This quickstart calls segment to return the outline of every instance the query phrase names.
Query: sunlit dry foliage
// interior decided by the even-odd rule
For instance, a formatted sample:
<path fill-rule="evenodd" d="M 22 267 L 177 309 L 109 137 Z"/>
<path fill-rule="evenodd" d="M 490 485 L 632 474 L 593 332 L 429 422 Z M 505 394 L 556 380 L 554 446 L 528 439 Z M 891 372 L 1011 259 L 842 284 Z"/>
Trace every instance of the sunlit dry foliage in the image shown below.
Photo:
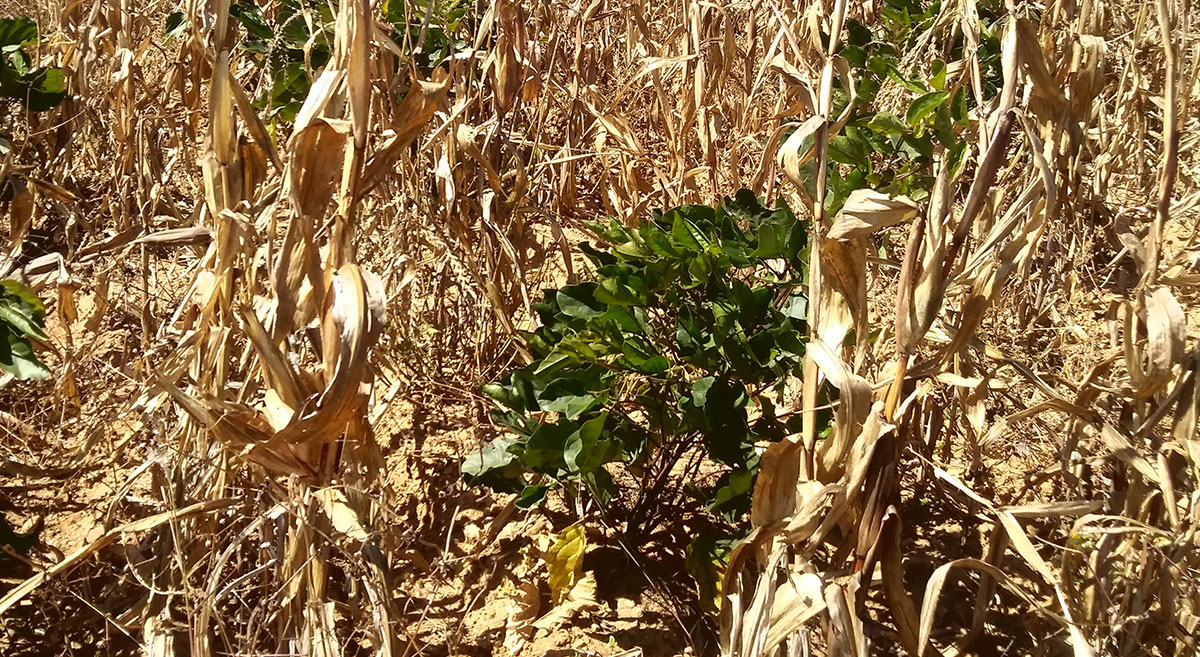
<path fill-rule="evenodd" d="M 573 280 L 583 265 L 571 243 L 590 236 L 582 221 L 608 216 L 630 225 L 652 209 L 715 200 L 743 186 L 764 197 L 783 196 L 812 222 L 807 356 L 793 411 L 805 415 L 803 431 L 763 449 L 747 539 L 733 551 L 722 584 L 719 651 L 726 655 L 962 654 L 990 633 L 1018 633 L 1074 655 L 1196 655 L 1200 612 L 1196 535 L 1200 525 L 1200 354 L 1194 309 L 1200 282 L 1191 106 L 1200 66 L 1186 2 L 1003 2 L 999 89 L 990 89 L 980 54 L 982 0 L 945 0 L 900 63 L 921 74 L 961 43 L 962 59 L 944 63 L 944 85 L 972 97 L 965 154 L 935 153 L 927 199 L 858 189 L 829 213 L 831 144 L 855 118 L 855 101 L 835 112 L 835 97 L 858 84 L 838 46 L 850 21 L 879 22 L 888 0 L 773 2 L 469 2 L 437 64 L 426 47 L 437 3 L 336 0 L 328 3 L 328 62 L 312 66 L 317 35 L 298 47 L 304 87 L 290 120 L 259 100 L 274 91 L 229 0 L 42 2 L 37 63 L 63 67 L 67 99 L 51 113 L 12 110 L 0 147 L 6 218 L 0 273 L 39 290 L 63 330 L 44 349 L 56 374 L 28 418 L 0 407 L 1 434 L 24 446 L 45 426 L 83 437 L 62 463 L 43 468 L 6 455 L 5 475 L 62 478 L 91 462 L 128 466 L 104 513 L 104 530 L 76 551 L 50 559 L 0 597 L 0 615 L 36 602 L 39 591 L 102 554 L 119 554 L 121 610 L 104 618 L 147 654 L 415 654 L 432 648 L 410 638 L 392 586 L 396 571 L 430 567 L 399 548 L 382 444 L 373 431 L 399 392 L 422 404 L 442 395 L 477 404 L 472 388 L 507 365 L 529 361 L 524 335 L 539 287 Z M 979 554 L 926 551 L 930 572 L 914 577 L 915 535 L 936 530 L 910 511 L 926 493 L 948 502 L 986 538 Z M 125 332 L 122 368 L 98 366 L 74 334 L 117 319 Z M 1033 431 L 1047 455 L 998 486 L 1009 444 Z M 532 628 L 538 590 L 522 585 L 512 624 Z M 1001 605 L 1036 617 L 1036 625 L 991 626 Z M 903 110 L 906 92 L 887 82 L 874 101 Z M 1096 326 L 1081 327 L 1069 310 L 1100 305 Z M 829 435 L 818 436 L 817 412 L 833 408 Z M 140 463 L 124 454 L 134 437 L 148 446 Z M 258 0 L 263 17 L 278 17 L 284 2 Z M 0 380 L 4 401 L 17 398 L 9 376 Z M 85 288 L 91 301 L 83 318 L 75 300 Z M 83 389 L 109 389 L 98 404 Z M 394 30 L 393 11 L 413 29 Z"/>

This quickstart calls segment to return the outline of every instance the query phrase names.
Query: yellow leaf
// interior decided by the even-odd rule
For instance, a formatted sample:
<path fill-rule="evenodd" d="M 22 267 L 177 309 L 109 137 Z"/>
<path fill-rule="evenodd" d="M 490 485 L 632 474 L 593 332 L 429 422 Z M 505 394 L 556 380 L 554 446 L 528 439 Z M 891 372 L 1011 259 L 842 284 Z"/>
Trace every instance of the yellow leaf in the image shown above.
<path fill-rule="evenodd" d="M 554 543 L 549 549 L 546 556 L 549 572 L 549 581 L 552 603 L 558 605 L 572 589 L 581 572 L 583 557 L 587 547 L 585 531 L 581 523 L 577 523 L 568 527 L 558 534 Z"/>

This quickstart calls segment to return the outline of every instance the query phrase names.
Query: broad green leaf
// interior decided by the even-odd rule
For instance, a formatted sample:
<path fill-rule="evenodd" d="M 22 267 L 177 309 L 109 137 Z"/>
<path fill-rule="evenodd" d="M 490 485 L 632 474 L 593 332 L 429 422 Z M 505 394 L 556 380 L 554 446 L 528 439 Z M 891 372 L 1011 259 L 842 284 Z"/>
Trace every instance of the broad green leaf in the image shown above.
<path fill-rule="evenodd" d="M 169 14 L 165 22 L 165 41 L 168 42 L 173 39 L 182 36 L 188 28 L 189 24 L 183 12 L 176 11 Z"/>
<path fill-rule="evenodd" d="M 605 306 L 595 298 L 596 283 L 584 283 L 577 285 L 561 288 L 556 295 L 556 299 L 559 309 L 567 316 L 586 319 L 599 316 L 605 311 Z"/>
<path fill-rule="evenodd" d="M 40 326 L 41 322 L 35 321 L 30 308 L 25 304 L 7 299 L 0 298 L 0 323 L 7 323 L 19 336 L 31 336 L 43 341 L 47 339 Z"/>
<path fill-rule="evenodd" d="M 57 106 L 66 98 L 66 81 L 63 72 L 60 68 L 43 68 L 25 75 L 22 81 L 26 88 L 26 92 L 21 99 L 29 110 L 37 112 L 47 111 Z"/>
<path fill-rule="evenodd" d="M 229 6 L 229 15 L 237 19 L 249 33 L 260 39 L 270 42 L 274 40 L 275 36 L 268 24 L 260 9 L 256 5 L 245 3 L 234 3 Z"/>
<path fill-rule="evenodd" d="M 526 485 L 522 490 L 515 502 L 516 507 L 523 510 L 528 510 L 537 506 L 545 499 L 549 486 L 544 484 L 542 485 Z"/>
<path fill-rule="evenodd" d="M 964 88 L 959 88 L 952 98 L 951 105 L 951 115 L 955 122 L 964 127 L 969 126 L 970 120 L 966 100 L 966 92 Z"/>
<path fill-rule="evenodd" d="M 526 466 L 534 470 L 546 472 L 556 470 L 565 466 L 564 453 L 569 438 L 580 427 L 575 422 L 562 421 L 555 424 L 546 423 L 539 426 L 525 444 L 525 449 L 522 455 L 522 459 Z"/>
<path fill-rule="evenodd" d="M 835 162 L 852 166 L 865 168 L 869 166 L 866 155 L 859 142 L 845 135 L 839 135 L 832 140 L 829 145 L 829 158 Z"/>
<path fill-rule="evenodd" d="M 931 70 L 930 86 L 935 90 L 939 91 L 944 90 L 947 72 L 945 63 L 941 59 L 932 61 Z"/>
<path fill-rule="evenodd" d="M 32 547 L 37 543 L 40 531 L 39 529 L 27 534 L 17 533 L 5 516 L 0 513 L 0 546 L 5 546 L 19 554 L 27 554 Z M 11 558 L 6 552 L 0 552 L 0 561 L 5 561 Z"/>
<path fill-rule="evenodd" d="M 708 393 L 712 387 L 715 379 L 711 376 L 707 376 L 697 380 L 692 385 L 692 396 L 693 402 L 696 407 L 701 408 L 706 405 Z"/>
<path fill-rule="evenodd" d="M 52 375 L 51 371 L 40 361 L 34 353 L 28 340 L 14 333 L 0 323 L 0 369 L 11 373 L 19 380 L 46 379 Z"/>
<path fill-rule="evenodd" d="M 13 52 L 22 46 L 35 43 L 38 37 L 38 29 L 36 23 L 31 17 L 0 18 L 0 52 Z"/>
<path fill-rule="evenodd" d="M 615 494 L 615 486 L 612 477 L 605 468 L 600 467 L 585 474 L 583 478 L 590 491 L 602 508 L 606 508 L 611 502 Z"/>
<path fill-rule="evenodd" d="M 925 94 L 913 101 L 906 114 L 906 120 L 910 126 L 916 126 L 920 124 L 929 116 L 934 113 L 937 109 L 947 98 L 948 94 L 942 91 L 936 91 Z"/>
<path fill-rule="evenodd" d="M 465 458 L 460 467 L 461 472 L 465 475 L 472 477 L 481 477 L 489 473 L 505 470 L 516 462 L 517 456 L 511 453 L 508 449 L 517 442 L 509 437 L 502 437 L 497 439 Z"/>
<path fill-rule="evenodd" d="M 868 126 L 875 130 L 898 134 L 903 134 L 909 131 L 909 126 L 893 114 L 886 112 L 878 112 L 868 121 Z"/>
<path fill-rule="evenodd" d="M 861 68 L 865 67 L 868 56 L 866 49 L 860 46 L 854 45 L 846 45 L 839 49 L 838 54 L 844 58 L 852 66 L 856 68 Z"/>
<path fill-rule="evenodd" d="M 747 469 L 740 468 L 730 472 L 727 476 L 722 478 L 722 484 L 717 490 L 710 503 L 710 509 L 719 512 L 734 512 L 741 511 L 740 506 L 749 506 L 749 495 L 753 488 L 755 473 Z"/>
<path fill-rule="evenodd" d="M 604 278 L 594 292 L 594 298 L 601 303 L 611 305 L 633 306 L 644 305 L 643 300 L 639 298 L 632 288 L 616 278 Z"/>
<path fill-rule="evenodd" d="M 946 104 L 941 104 L 935 113 L 934 128 L 934 133 L 942 144 L 947 147 L 952 147 L 958 140 L 957 136 L 954 131 L 954 124 L 951 117 L 950 107 Z"/>
<path fill-rule="evenodd" d="M 721 583 L 728 559 L 730 549 L 727 541 L 718 542 L 710 533 L 696 537 L 686 548 L 686 568 L 697 584 L 701 606 L 706 613 L 713 615 L 719 612 L 722 600 L 721 591 Z"/>
<path fill-rule="evenodd" d="M 558 534 L 555 541 L 547 551 L 546 558 L 552 603 L 557 605 L 563 601 L 578 579 L 582 571 L 583 558 L 587 548 L 586 534 L 582 523 L 575 523 Z"/>
<path fill-rule="evenodd" d="M 641 363 L 637 368 L 642 372 L 651 375 L 660 374 L 669 370 L 671 366 L 670 361 L 663 356 L 655 356 Z"/>
<path fill-rule="evenodd" d="M 583 423 L 567 440 L 564 452 L 564 459 L 568 472 L 574 474 L 590 472 L 607 460 L 607 443 L 601 447 L 600 440 L 608 416 L 605 412 L 597 417 Z"/>
<path fill-rule="evenodd" d="M 846 20 L 846 30 L 849 44 L 856 46 L 863 47 L 871 43 L 873 39 L 872 31 L 860 21 L 853 19 Z"/>
<path fill-rule="evenodd" d="M 677 211 L 673 213 L 671 236 L 671 240 L 674 245 L 691 250 L 701 250 L 707 242 L 696 225 L 684 218 L 683 214 Z"/>
<path fill-rule="evenodd" d="M 789 296 L 781 310 L 785 316 L 796 320 L 807 321 L 807 306 L 808 308 L 807 296 L 802 292 L 796 292 Z"/>
<path fill-rule="evenodd" d="M 561 413 L 568 419 L 573 420 L 596 404 L 597 398 L 582 389 L 578 383 L 569 379 L 557 379 L 538 395 L 539 406 L 542 410 Z"/>

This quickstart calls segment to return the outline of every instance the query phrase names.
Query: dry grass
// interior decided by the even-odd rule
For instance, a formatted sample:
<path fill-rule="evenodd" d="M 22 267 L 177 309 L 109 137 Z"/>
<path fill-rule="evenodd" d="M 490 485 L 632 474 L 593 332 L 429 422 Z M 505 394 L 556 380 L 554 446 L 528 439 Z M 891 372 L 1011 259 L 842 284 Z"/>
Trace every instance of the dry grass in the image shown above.
<path fill-rule="evenodd" d="M 403 405 L 422 417 L 453 404 L 447 423 L 482 435 L 475 385 L 525 357 L 520 333 L 538 289 L 576 276 L 582 221 L 610 215 L 629 222 L 655 208 L 713 200 L 742 186 L 816 212 L 809 355 L 800 410 L 813 419 L 822 380 L 841 392 L 829 440 L 816 441 L 816 424 L 767 450 L 754 501 L 752 536 L 735 551 L 725 577 L 719 644 L 722 655 L 1002 654 L 1191 655 L 1200 650 L 1200 479 L 1197 200 L 1194 117 L 1200 59 L 1184 2 L 1015 3 L 1004 31 L 1004 90 L 972 120 L 972 162 L 956 177 L 940 162 L 933 198 L 900 225 L 877 209 L 848 207 L 866 226 L 888 231 L 891 252 L 878 259 L 870 232 L 829 236 L 822 179 L 810 199 L 797 179 L 800 160 L 826 161 L 837 58 L 820 44 L 850 16 L 869 22 L 880 2 L 481 2 L 463 53 L 427 79 L 376 26 L 369 0 L 337 2 L 334 50 L 293 128 L 268 126 L 250 104 L 265 82 L 237 44 L 226 1 L 182 3 L 191 28 L 166 46 L 161 33 L 169 2 L 41 2 L 33 13 L 49 38 L 38 57 L 68 68 L 71 95 L 59 110 L 36 116 L 13 110 L 0 123 L 15 147 L 5 165 L 29 194 L 7 206 L 0 275 L 24 278 L 51 300 L 54 382 L 34 386 L 0 378 L 5 508 L 56 517 L 96 509 L 99 528 L 63 533 L 8 579 L 0 605 L 0 642 L 10 654 L 452 654 L 462 649 L 464 624 L 436 637 L 418 631 L 430 609 L 406 602 L 398 584 L 414 572 L 454 584 L 454 569 L 484 551 L 513 511 L 473 519 L 486 535 L 473 552 L 420 556 L 421 529 L 397 522 L 419 508 L 442 509 L 453 519 L 434 548 L 448 547 L 459 503 L 435 476 L 406 490 L 389 477 L 398 454 L 419 457 L 427 447 L 389 443 Z M 979 29 L 974 0 L 953 0 L 907 62 L 932 60 L 941 44 Z M 104 620 L 76 632 L 38 632 L 80 614 Z M 982 99 L 973 56 L 952 69 Z M 815 136 L 809 153 L 784 132 L 802 125 Z M 492 579 L 460 596 L 480 598 L 501 585 Z"/>

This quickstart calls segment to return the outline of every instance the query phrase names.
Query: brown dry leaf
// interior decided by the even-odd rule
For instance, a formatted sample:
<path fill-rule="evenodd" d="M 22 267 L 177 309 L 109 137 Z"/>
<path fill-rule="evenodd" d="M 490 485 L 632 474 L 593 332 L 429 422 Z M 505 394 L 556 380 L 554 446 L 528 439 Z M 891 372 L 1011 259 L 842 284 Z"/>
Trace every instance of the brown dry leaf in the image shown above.
<path fill-rule="evenodd" d="M 817 475 L 822 481 L 836 480 L 845 472 L 847 456 L 854 445 L 859 441 L 860 433 L 872 407 L 872 393 L 870 384 L 863 378 L 853 373 L 848 365 L 836 356 L 835 352 L 821 341 L 809 342 L 807 350 L 829 383 L 839 391 L 839 404 L 835 411 L 834 421 L 828 438 L 821 442 L 818 448 Z"/>
<path fill-rule="evenodd" d="M 814 156 L 813 140 L 818 131 L 825 126 L 825 118 L 819 115 L 811 117 L 797 127 L 779 149 L 778 154 L 779 166 L 793 183 L 803 189 L 804 183 L 800 168 Z"/>
<path fill-rule="evenodd" d="M 366 543 L 370 538 L 368 533 L 364 528 L 359 513 L 353 509 L 342 490 L 338 488 L 323 488 L 311 494 L 322 512 L 326 517 L 335 533 L 335 537 L 345 537 L 360 546 Z"/>
<path fill-rule="evenodd" d="M 1041 609 L 1042 605 L 1035 600 L 1003 571 L 999 568 L 987 562 L 971 558 L 962 558 L 942 564 L 932 573 L 927 581 L 920 614 L 920 632 L 918 641 L 919 648 L 918 657 L 929 654 L 929 647 L 935 625 L 936 614 L 942 591 L 949 574 L 953 569 L 974 570 L 993 578 L 1025 601 L 1033 609 Z M 947 654 L 958 654 L 967 647 L 961 639 Z M 969 635 L 963 639 L 974 638 Z"/>
<path fill-rule="evenodd" d="M 106 532 L 99 538 L 76 550 L 55 564 L 23 581 L 5 594 L 0 600 L 0 617 L 44 582 L 49 579 L 67 571 L 88 557 L 115 542 L 126 534 L 149 530 L 173 521 L 226 508 L 235 505 L 238 501 L 229 497 L 199 502 L 183 508 L 164 512 L 123 524 Z"/>
<path fill-rule="evenodd" d="M 1026 562 L 1055 590 L 1076 657 L 1090 657 L 1095 654 L 1090 645 L 1073 619 L 1069 603 L 1066 599 L 1057 577 L 1030 541 L 1027 534 L 1011 513 L 1001 511 L 999 517 L 1007 533 L 1012 545 Z"/>
<path fill-rule="evenodd" d="M 1143 392 L 1150 387 L 1156 388 L 1172 378 L 1172 370 L 1175 364 L 1181 362 L 1186 356 L 1187 323 L 1183 309 L 1168 287 L 1159 286 L 1147 292 L 1145 297 L 1148 365 L 1145 374 L 1147 381 L 1140 386 Z"/>
<path fill-rule="evenodd" d="M 382 316 L 385 297 L 377 278 L 355 265 L 342 265 L 331 278 L 325 297 L 328 306 L 323 313 L 322 336 L 325 388 L 318 398 L 302 410 L 295 421 L 277 434 L 276 438 L 285 442 L 332 441 L 342 434 L 352 416 L 358 414 L 365 399 L 360 390 L 367 367 L 367 355 L 383 327 L 386 318 Z"/>
<path fill-rule="evenodd" d="M 540 610 L 540 594 L 537 584 L 531 581 L 525 581 L 517 584 L 514 593 L 508 597 L 507 608 L 507 615 L 503 644 L 510 654 L 517 655 L 533 636 L 535 630 L 534 621 L 537 617 Z"/>
<path fill-rule="evenodd" d="M 496 20 L 499 33 L 489 69 L 489 82 L 499 110 L 504 113 L 511 109 L 516 101 L 524 78 L 524 68 L 517 49 L 524 46 L 524 22 L 520 4 L 511 0 L 502 0 L 496 4 L 498 9 L 493 8 L 497 15 Z"/>
<path fill-rule="evenodd" d="M 452 80 L 449 73 L 438 67 L 433 73 L 431 81 L 416 80 L 396 111 L 392 129 L 395 134 L 389 137 L 365 165 L 359 192 L 364 194 L 379 184 L 388 173 L 392 172 L 396 162 L 442 105 L 451 86 Z"/>
<path fill-rule="evenodd" d="M 589 571 L 580 576 L 563 599 L 544 615 L 533 623 L 534 627 L 541 630 L 556 630 L 576 616 L 579 612 L 599 609 L 601 605 L 596 596 L 596 580 L 594 571 Z"/>
<path fill-rule="evenodd" d="M 201 246 L 206 245 L 212 241 L 213 237 L 212 231 L 204 227 L 186 227 L 153 232 L 139 237 L 130 243 L 135 245 L 142 244 L 150 246 L 172 247 L 181 246 Z"/>
<path fill-rule="evenodd" d="M 761 457 L 760 472 L 755 480 L 751 511 L 751 524 L 755 527 L 762 527 L 783 519 L 793 514 L 796 508 L 796 483 L 800 477 L 803 447 L 796 439 L 788 438 L 767 446 Z"/>
<path fill-rule="evenodd" d="M 335 629 L 334 610 L 335 603 L 331 601 L 322 603 L 306 605 L 304 609 L 305 624 L 308 635 L 308 655 L 315 657 L 338 657 L 342 656 L 341 643 L 338 639 Z"/>
<path fill-rule="evenodd" d="M 919 208 L 915 203 L 905 196 L 892 197 L 868 188 L 852 191 L 827 236 L 830 239 L 847 240 L 860 237 L 867 237 L 884 228 L 908 221 L 916 217 Z"/>
<path fill-rule="evenodd" d="M 812 573 L 792 574 L 776 589 L 770 616 L 771 621 L 766 636 L 765 644 L 759 654 L 770 655 L 773 649 L 824 611 L 826 607 L 824 592 L 824 583 L 820 576 Z"/>
<path fill-rule="evenodd" d="M 210 131 L 211 147 L 218 163 L 223 166 L 228 166 L 233 163 L 235 148 L 237 141 L 233 92 L 231 88 L 233 83 L 230 68 L 229 53 L 225 51 L 220 53 L 214 67 L 212 85 L 210 96 Z"/>
<path fill-rule="evenodd" d="M 822 342 L 834 348 L 840 347 L 852 327 L 862 341 L 868 334 L 865 324 L 867 315 L 867 273 L 866 269 L 867 247 L 865 239 L 857 238 L 848 241 L 820 238 L 820 261 L 823 280 L 819 290 L 820 312 L 816 334 Z"/>
<path fill-rule="evenodd" d="M 16 254 L 21 250 L 25 237 L 31 228 L 34 208 L 34 199 L 25 182 L 17 175 L 6 178 L 13 195 L 8 205 L 9 223 L 9 252 Z"/>
<path fill-rule="evenodd" d="M 323 218 L 342 171 L 343 156 L 350 126 L 347 122 L 328 119 L 313 118 L 306 127 L 297 131 L 289 141 L 289 156 L 287 165 L 289 197 L 295 209 L 303 218 Z"/>

